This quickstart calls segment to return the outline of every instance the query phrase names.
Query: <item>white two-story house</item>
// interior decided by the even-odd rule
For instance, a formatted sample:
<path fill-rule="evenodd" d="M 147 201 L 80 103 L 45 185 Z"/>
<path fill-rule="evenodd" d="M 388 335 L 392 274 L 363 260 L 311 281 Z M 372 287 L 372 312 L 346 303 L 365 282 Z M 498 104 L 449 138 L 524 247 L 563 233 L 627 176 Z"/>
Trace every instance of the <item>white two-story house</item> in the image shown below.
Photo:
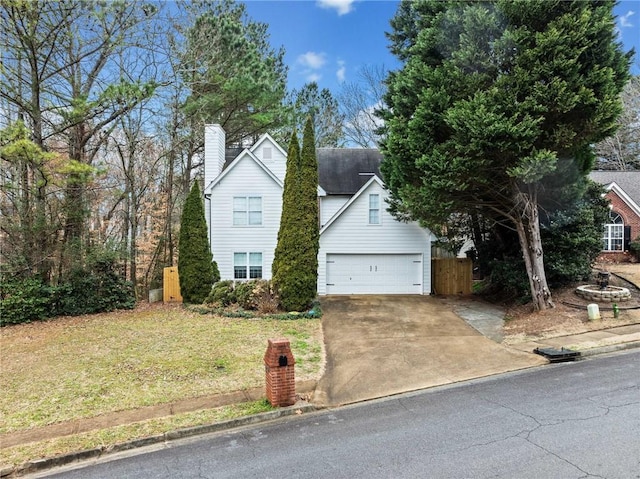
<path fill-rule="evenodd" d="M 318 291 L 319 295 L 334 294 L 429 294 L 431 290 L 430 257 L 431 233 L 417 224 L 398 222 L 388 213 L 385 200 L 389 194 L 384 188 L 379 169 L 381 158 L 379 151 L 372 149 L 318 148 L 317 155 L 319 167 L 320 247 L 318 261 Z M 213 258 L 217 262 L 222 279 L 243 280 L 258 278 L 270 279 L 282 207 L 282 196 L 286 165 L 286 151 L 268 134 L 263 135 L 252 147 L 243 149 L 226 149 L 224 130 L 218 125 L 206 125 L 205 130 L 205 175 L 204 182 L 205 212 Z"/>

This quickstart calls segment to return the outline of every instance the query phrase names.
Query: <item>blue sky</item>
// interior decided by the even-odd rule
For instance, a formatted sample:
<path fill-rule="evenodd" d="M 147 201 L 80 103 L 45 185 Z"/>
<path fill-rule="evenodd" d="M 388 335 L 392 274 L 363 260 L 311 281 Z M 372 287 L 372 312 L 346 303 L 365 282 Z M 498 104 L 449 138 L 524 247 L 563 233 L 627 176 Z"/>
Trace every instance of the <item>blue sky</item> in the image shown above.
<path fill-rule="evenodd" d="M 328 87 L 334 94 L 339 91 L 340 83 L 357 81 L 357 71 L 366 65 L 396 69 L 399 62 L 388 52 L 388 41 L 384 33 L 390 30 L 389 21 L 394 15 L 400 2 L 388 0 L 249 0 L 245 2 L 251 19 L 269 24 L 271 44 L 275 47 L 284 46 L 286 53 L 285 59 L 289 67 L 289 88 L 298 88 L 310 81 L 317 81 L 321 88 Z M 640 53 L 640 3 L 636 0 L 624 0 L 617 5 L 614 11 L 618 18 L 617 24 L 621 38 L 626 50 L 634 47 Z M 633 69 L 634 74 L 640 74 L 640 61 L 636 60 Z"/>

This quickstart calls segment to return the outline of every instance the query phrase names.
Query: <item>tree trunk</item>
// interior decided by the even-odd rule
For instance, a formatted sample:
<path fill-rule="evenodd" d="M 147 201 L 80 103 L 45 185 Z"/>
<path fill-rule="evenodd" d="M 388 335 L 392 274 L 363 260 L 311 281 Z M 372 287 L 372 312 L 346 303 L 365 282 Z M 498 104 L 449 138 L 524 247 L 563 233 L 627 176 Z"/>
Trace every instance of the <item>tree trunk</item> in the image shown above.
<path fill-rule="evenodd" d="M 522 207 L 520 216 L 516 218 L 515 222 L 525 263 L 529 281 L 533 305 L 537 311 L 553 308 L 554 304 L 551 297 L 551 293 L 547 283 L 543 257 L 543 251 L 540 233 L 540 228 L 538 214 L 538 206 L 534 194 L 532 197 L 519 192 L 519 202 Z"/>

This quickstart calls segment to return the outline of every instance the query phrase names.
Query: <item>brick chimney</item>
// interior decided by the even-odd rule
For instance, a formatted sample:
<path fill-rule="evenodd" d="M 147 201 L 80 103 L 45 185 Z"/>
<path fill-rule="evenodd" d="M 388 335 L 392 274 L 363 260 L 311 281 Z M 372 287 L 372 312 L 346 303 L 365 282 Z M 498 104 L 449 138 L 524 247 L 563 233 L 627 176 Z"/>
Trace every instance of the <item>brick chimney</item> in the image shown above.
<path fill-rule="evenodd" d="M 225 162 L 225 132 L 219 124 L 206 124 L 204 134 L 204 149 L 205 153 L 204 166 L 204 189 L 221 173 Z"/>

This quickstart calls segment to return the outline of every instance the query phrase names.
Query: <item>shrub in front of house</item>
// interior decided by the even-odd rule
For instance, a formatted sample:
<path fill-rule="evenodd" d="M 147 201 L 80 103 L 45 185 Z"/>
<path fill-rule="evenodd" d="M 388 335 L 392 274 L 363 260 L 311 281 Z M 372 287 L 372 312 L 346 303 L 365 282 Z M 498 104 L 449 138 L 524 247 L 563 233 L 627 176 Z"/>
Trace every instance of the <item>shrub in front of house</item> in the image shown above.
<path fill-rule="evenodd" d="M 195 182 L 185 202 L 182 214 L 179 239 L 178 265 L 180 285 L 180 292 L 185 303 L 200 304 L 207 298 L 215 279 L 217 268 L 214 264 L 208 238 L 203 202 L 197 181 Z"/>
<path fill-rule="evenodd" d="M 639 262 L 640 260 L 640 236 L 634 240 L 630 242 L 629 247 L 630 251 Z"/>
<path fill-rule="evenodd" d="M 315 147 L 315 141 L 312 120 L 308 118 L 304 128 L 302 147 L 300 152 L 295 130 L 292 135 L 287 158 L 287 167 L 283 195 L 283 207 L 277 245 L 273 265 L 273 279 L 282 307 L 288 311 L 302 311 L 309 307 L 316 296 L 317 288 L 317 258 L 319 247 L 319 215 L 317 194 L 318 176 L 318 166 Z"/>
<path fill-rule="evenodd" d="M 214 284 L 209 294 L 203 303 L 209 304 L 213 304 L 225 307 L 235 302 L 234 287 L 234 282 L 231 280 L 226 280 L 222 281 L 219 281 Z"/>
<path fill-rule="evenodd" d="M 220 281 L 215 284 L 204 303 L 211 306 L 225 308 L 235 306 L 247 311 L 255 311 L 261 314 L 272 314 L 278 312 L 279 300 L 275 292 L 271 281 L 267 280 L 258 279 L 242 282 L 236 282 L 229 280 Z"/>
<path fill-rule="evenodd" d="M 234 287 L 234 302 L 243 309 L 250 310 L 255 309 L 252 300 L 252 295 L 255 284 L 254 280 L 250 281 L 236 283 Z"/>

